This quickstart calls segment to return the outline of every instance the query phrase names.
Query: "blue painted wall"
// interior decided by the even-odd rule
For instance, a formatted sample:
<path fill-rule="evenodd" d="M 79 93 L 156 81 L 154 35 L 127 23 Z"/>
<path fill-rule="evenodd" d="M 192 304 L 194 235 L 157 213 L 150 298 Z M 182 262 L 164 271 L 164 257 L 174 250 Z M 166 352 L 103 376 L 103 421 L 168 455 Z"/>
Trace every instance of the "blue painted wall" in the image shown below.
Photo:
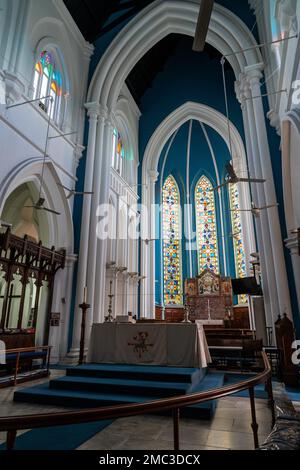
<path fill-rule="evenodd" d="M 185 279 L 190 276 L 190 255 L 188 241 L 184 232 L 184 226 L 187 218 L 184 210 L 184 206 L 187 196 L 187 182 L 186 164 L 188 137 L 190 121 L 182 125 L 177 133 L 169 150 L 164 169 L 164 174 L 162 174 L 162 168 L 163 162 L 166 152 L 167 143 L 163 151 L 159 164 L 159 178 L 156 187 L 156 204 L 160 203 L 161 194 L 160 189 L 168 175 L 172 175 L 175 179 L 178 185 L 182 210 L 182 240 L 181 244 L 182 252 L 182 277 Z M 192 217 L 192 231 L 196 233 L 195 200 L 195 188 L 199 178 L 203 175 L 207 176 L 215 187 L 217 183 L 215 169 L 208 144 L 201 127 L 198 121 L 192 121 L 192 127 L 190 153 L 190 170 L 189 174 L 190 186 L 190 198 Z M 225 187 L 222 194 L 223 207 L 225 211 L 225 218 L 226 220 L 224 230 L 226 236 L 225 241 L 225 249 L 228 275 L 235 277 L 235 267 L 233 245 L 232 239 L 229 236 L 231 229 L 231 223 L 229 207 L 228 191 Z M 216 131 L 205 125 L 205 129 L 214 151 L 220 176 L 222 175 L 225 164 L 230 158 L 226 144 Z M 163 270 L 162 263 L 162 259 L 161 240 L 156 240 L 156 304 L 162 304 L 162 286 L 161 282 Z M 219 198 L 215 195 L 216 216 L 218 239 L 219 267 L 221 275 L 225 273 L 223 257 L 223 246 L 221 234 L 220 209 Z M 192 276 L 198 275 L 198 266 L 197 251 L 192 249 Z M 156 221 L 160 224 L 158 216 Z M 156 235 L 160 236 L 159 231 Z"/>
<path fill-rule="evenodd" d="M 188 101 L 193 101 L 208 105 L 225 114 L 225 108 L 221 65 L 219 59 L 211 59 L 207 53 L 198 54 L 192 51 L 192 39 L 187 37 L 179 45 L 174 53 L 168 60 L 163 71 L 155 79 L 152 86 L 143 96 L 140 107 L 142 114 L 140 121 L 140 129 L 139 138 L 141 159 L 149 139 L 156 128 L 170 113 Z M 216 186 L 216 175 L 208 145 L 198 121 L 193 121 L 190 164 L 191 202 L 194 207 L 194 190 L 199 177 L 205 173 Z M 182 204 L 186 201 L 186 160 L 189 123 L 185 123 L 178 132 L 171 147 L 165 168 L 164 178 L 170 174 L 174 176 L 179 186 Z M 234 92 L 234 74 L 230 68 L 226 73 L 230 115 L 230 117 L 243 137 L 243 127 L 241 111 Z M 225 163 L 231 158 L 226 145 L 222 138 L 211 128 L 206 125 L 206 130 L 213 147 L 217 162 L 220 178 L 223 174 Z M 228 271 L 231 275 L 235 276 L 232 240 L 228 236 L 225 241 L 228 254 Z M 183 279 L 189 276 L 189 252 L 185 250 L 185 239 L 182 240 L 183 254 L 182 259 Z M 161 277 L 160 241 L 156 241 L 156 280 L 160 281 Z M 219 238 L 219 254 L 220 272 L 224 273 L 222 245 L 222 239 Z M 227 197 L 222 195 L 226 207 L 228 223 L 226 229 L 227 236 L 230 232 L 230 216 Z M 220 208 L 218 198 L 216 198 L 217 226 L 218 233 L 221 233 L 220 218 Z M 197 275 L 197 253 L 193 251 L 192 255 L 193 273 Z M 161 294 L 160 282 L 156 282 L 156 302 L 161 303 Z M 158 204 L 160 197 L 160 180 L 158 180 L 156 195 Z M 195 211 L 193 206 L 193 229 L 195 229 Z M 166 146 L 161 155 L 165 155 Z M 161 157 L 160 166 L 163 162 Z"/>

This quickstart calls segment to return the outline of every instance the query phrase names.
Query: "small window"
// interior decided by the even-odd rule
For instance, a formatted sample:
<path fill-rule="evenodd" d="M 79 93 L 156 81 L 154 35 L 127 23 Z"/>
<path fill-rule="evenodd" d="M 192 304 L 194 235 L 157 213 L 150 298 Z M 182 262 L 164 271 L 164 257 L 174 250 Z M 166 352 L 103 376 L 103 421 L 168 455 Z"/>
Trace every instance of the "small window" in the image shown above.
<path fill-rule="evenodd" d="M 118 129 L 114 129 L 113 136 L 112 160 L 112 167 L 121 175 L 122 175 L 123 167 L 123 161 L 125 157 L 125 152 L 123 142 L 121 136 L 117 130 Z"/>
<path fill-rule="evenodd" d="M 57 69 L 53 54 L 48 51 L 43 51 L 40 55 L 39 59 L 35 65 L 34 78 L 33 82 L 34 88 L 34 99 L 40 98 L 40 107 L 56 122 L 58 121 L 60 112 L 62 91 L 62 79 L 61 74 Z M 48 96 L 52 96 L 52 102 L 47 99 L 43 99 Z"/>

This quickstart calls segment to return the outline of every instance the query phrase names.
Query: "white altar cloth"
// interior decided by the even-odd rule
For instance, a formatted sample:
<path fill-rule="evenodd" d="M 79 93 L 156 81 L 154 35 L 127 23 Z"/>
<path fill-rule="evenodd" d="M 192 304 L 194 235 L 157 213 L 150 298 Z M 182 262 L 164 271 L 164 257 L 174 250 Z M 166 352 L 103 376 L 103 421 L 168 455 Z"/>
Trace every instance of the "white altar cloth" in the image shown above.
<path fill-rule="evenodd" d="M 91 335 L 89 348 L 86 362 L 101 363 L 136 364 L 145 364 L 190 367 L 206 367 L 211 360 L 204 331 L 203 326 L 191 323 L 167 324 L 141 323 L 133 324 L 111 323 L 93 324 Z"/>

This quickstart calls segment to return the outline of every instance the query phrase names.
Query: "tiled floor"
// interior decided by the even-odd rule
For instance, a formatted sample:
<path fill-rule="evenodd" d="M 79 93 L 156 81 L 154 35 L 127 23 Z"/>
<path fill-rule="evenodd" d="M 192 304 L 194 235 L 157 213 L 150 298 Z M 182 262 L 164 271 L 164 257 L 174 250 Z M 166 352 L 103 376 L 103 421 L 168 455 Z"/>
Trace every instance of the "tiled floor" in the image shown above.
<path fill-rule="evenodd" d="M 180 419 L 180 441 L 182 450 L 191 450 L 196 449 L 205 450 L 244 449 L 253 449 L 253 437 L 250 425 L 250 413 L 249 400 L 242 398 L 226 398 L 219 401 L 214 418 L 210 421 L 185 419 Z M 81 446 L 78 450 L 109 450 L 113 449 L 126 450 L 169 450 L 173 450 L 172 431 L 172 420 L 166 417 L 146 416 L 123 418 L 115 421 L 108 427 Z M 265 400 L 256 400 L 257 408 L 257 418 L 259 425 L 259 438 L 262 443 L 270 431 L 271 423 L 271 416 Z"/>
<path fill-rule="evenodd" d="M 196 450 L 253 449 L 253 437 L 250 424 L 251 419 L 249 399 L 233 397 L 229 397 L 219 400 L 214 417 L 211 421 L 184 419 L 180 419 L 180 442 L 182 450 Z M 109 426 L 79 447 L 79 450 L 156 450 L 173 450 L 172 429 L 172 419 L 167 417 L 160 417 L 151 415 L 125 418 L 116 420 Z M 40 412 L 51 412 L 60 411 L 63 409 L 49 406 L 33 405 L 12 402 L 15 387 L 0 390 L 0 416 L 19 415 Z M 271 424 L 271 415 L 266 400 L 256 399 L 257 420 L 259 425 L 259 441 L 263 442 L 270 430 Z M 51 373 L 51 378 L 64 375 L 64 371 L 55 370 Z M 0 432 L 0 443 L 5 440 L 5 434 Z M 43 379 L 35 384 L 46 381 Z"/>

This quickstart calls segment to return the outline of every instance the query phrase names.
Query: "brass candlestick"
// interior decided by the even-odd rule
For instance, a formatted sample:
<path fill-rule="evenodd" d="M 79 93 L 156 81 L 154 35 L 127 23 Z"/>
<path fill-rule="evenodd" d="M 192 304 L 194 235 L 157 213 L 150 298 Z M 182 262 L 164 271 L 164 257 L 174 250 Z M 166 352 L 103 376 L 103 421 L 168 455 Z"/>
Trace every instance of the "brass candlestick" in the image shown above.
<path fill-rule="evenodd" d="M 185 323 L 191 323 L 190 319 L 189 321 L 190 309 L 190 305 L 188 304 L 187 297 L 184 293 L 183 296 L 185 297 L 184 306 L 184 318 L 182 322 Z"/>
<path fill-rule="evenodd" d="M 105 322 L 114 322 L 114 319 L 112 313 L 112 299 L 114 298 L 114 294 L 112 294 L 112 281 L 110 281 L 110 293 L 108 294 L 109 300 L 108 312 L 108 316 L 106 317 L 105 318 Z"/>

